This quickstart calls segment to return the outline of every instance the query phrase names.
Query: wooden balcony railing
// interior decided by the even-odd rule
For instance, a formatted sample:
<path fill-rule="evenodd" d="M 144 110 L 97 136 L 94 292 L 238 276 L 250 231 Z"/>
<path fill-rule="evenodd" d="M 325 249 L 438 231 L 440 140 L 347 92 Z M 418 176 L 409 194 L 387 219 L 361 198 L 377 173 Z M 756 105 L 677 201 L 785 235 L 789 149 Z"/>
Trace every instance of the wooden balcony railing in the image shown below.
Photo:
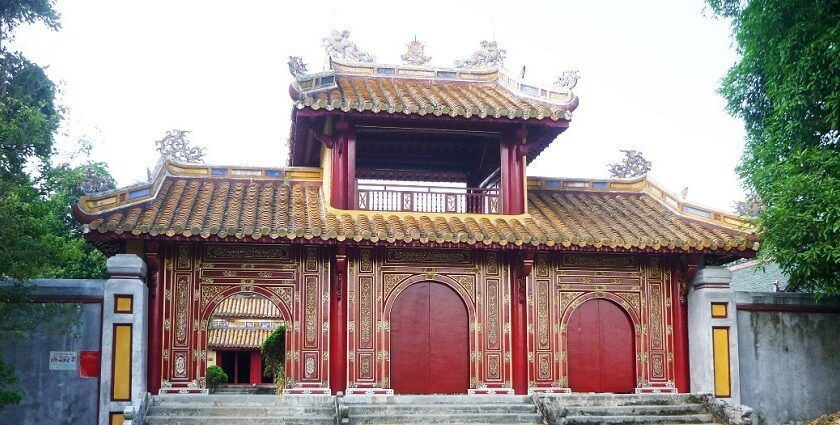
<path fill-rule="evenodd" d="M 428 212 L 461 213 L 497 214 L 499 210 L 499 195 L 497 189 L 489 189 L 446 187 L 398 185 L 357 184 L 357 191 L 358 195 L 356 208 L 360 210 L 381 211 Z"/>

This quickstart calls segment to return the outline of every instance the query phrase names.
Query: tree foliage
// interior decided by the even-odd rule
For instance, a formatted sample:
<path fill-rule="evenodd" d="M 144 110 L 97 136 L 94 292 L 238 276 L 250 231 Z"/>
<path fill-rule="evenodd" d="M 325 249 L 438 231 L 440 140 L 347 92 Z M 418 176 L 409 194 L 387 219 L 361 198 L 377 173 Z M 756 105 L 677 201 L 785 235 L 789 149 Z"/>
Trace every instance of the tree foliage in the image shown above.
<path fill-rule="evenodd" d="M 82 194 L 79 186 L 93 178 L 98 178 L 99 187 L 113 187 L 113 179 L 102 164 L 90 163 L 80 166 L 52 163 L 54 136 L 60 124 L 63 110 L 55 103 L 57 88 L 41 67 L 27 59 L 23 54 L 7 49 L 16 27 L 24 23 L 42 23 L 53 29 L 59 28 L 58 15 L 51 0 L 5 0 L 0 3 L 0 282 L 0 344 L 11 344 L 10 339 L 21 338 L 37 331 L 69 331 L 74 322 L 72 313 L 79 307 L 71 304 L 62 305 L 33 302 L 32 288 L 27 280 L 36 277 L 73 278 L 105 278 L 104 256 L 84 241 L 77 225 L 70 216 L 70 207 Z M 15 386 L 17 379 L 13 368 L 0 358 L 0 409 L 9 404 L 18 403 L 23 395 Z"/>
<path fill-rule="evenodd" d="M 724 77 L 720 91 L 726 99 L 730 113 L 743 119 L 747 134 L 746 147 L 738 170 L 748 189 L 755 192 L 762 204 L 757 221 L 763 240 L 762 255 L 773 258 L 789 276 L 791 288 L 824 293 L 840 293 L 840 0 L 708 0 L 715 15 L 732 19 L 733 35 L 740 58 Z"/>
<path fill-rule="evenodd" d="M 281 325 L 276 328 L 263 343 L 261 349 L 261 353 L 264 364 L 264 373 L 273 377 L 274 382 L 277 386 L 277 392 L 280 393 L 285 384 L 285 326 Z"/>

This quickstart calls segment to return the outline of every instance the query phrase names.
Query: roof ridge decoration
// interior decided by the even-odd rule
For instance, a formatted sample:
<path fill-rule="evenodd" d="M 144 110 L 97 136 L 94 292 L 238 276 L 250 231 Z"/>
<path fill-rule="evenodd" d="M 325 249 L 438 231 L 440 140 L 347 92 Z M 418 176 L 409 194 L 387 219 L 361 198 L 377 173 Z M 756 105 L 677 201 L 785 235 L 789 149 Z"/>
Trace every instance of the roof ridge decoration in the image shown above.
<path fill-rule="evenodd" d="M 168 177 L 231 179 L 307 181 L 320 183 L 322 179 L 322 169 L 313 167 L 264 167 L 213 165 L 182 163 L 162 158 L 148 182 L 142 182 L 100 193 L 86 195 L 81 197 L 79 202 L 73 206 L 74 212 L 78 207 L 80 214 L 96 214 L 144 202 L 156 197 L 163 182 Z"/>
<path fill-rule="evenodd" d="M 425 65 L 431 60 L 430 56 L 425 55 L 424 51 L 425 49 L 425 45 L 417 40 L 415 35 L 415 39 L 407 44 L 407 52 L 400 56 L 405 63 L 413 65 Z"/>
<path fill-rule="evenodd" d="M 755 231 L 753 224 L 748 220 L 735 214 L 725 212 L 696 203 L 688 202 L 673 195 L 657 183 L 648 178 L 646 174 L 638 177 L 624 178 L 601 179 L 560 178 L 531 176 L 527 177 L 528 190 L 556 190 L 616 193 L 620 192 L 641 193 L 649 195 L 658 202 L 683 217 L 715 224 L 731 229 L 751 233 Z"/>
<path fill-rule="evenodd" d="M 497 41 L 482 40 L 480 43 L 481 48 L 475 52 L 467 59 L 455 61 L 455 68 L 476 69 L 491 69 L 503 67 L 507 51 L 499 48 Z"/>
<path fill-rule="evenodd" d="M 329 36 L 322 39 L 325 50 L 327 55 L 330 59 L 335 58 L 348 59 L 356 62 L 371 63 L 375 61 L 375 56 L 360 50 L 354 42 L 350 41 L 349 37 L 350 33 L 346 30 L 341 31 L 333 30 Z"/>
<path fill-rule="evenodd" d="M 579 77 L 579 70 L 565 70 L 560 75 L 556 77 L 555 86 L 563 88 L 569 90 L 573 89 L 576 85 L 578 81 Z"/>

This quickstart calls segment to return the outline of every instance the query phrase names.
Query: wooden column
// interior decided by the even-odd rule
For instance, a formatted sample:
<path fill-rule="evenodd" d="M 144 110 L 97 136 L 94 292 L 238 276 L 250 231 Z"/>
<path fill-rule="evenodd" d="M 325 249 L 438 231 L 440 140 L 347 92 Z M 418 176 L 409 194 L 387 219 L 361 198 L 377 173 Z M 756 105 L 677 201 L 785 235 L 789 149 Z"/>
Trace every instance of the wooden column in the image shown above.
<path fill-rule="evenodd" d="M 335 272 L 332 279 L 330 302 L 330 345 L 329 350 L 330 372 L 330 388 L 334 394 L 345 391 L 347 379 L 347 346 L 346 342 L 347 326 L 346 308 L 347 288 L 347 260 L 344 246 L 337 246 Z"/>
<path fill-rule="evenodd" d="M 250 353 L 250 385 L 258 385 L 262 383 L 262 360 L 260 350 L 251 350 Z"/>
<path fill-rule="evenodd" d="M 347 203 L 348 196 L 347 189 L 347 180 L 348 174 L 347 163 L 347 131 L 350 125 L 343 119 L 336 122 L 332 137 L 330 139 L 332 151 L 331 195 L 331 203 L 333 207 L 344 209 L 348 208 Z"/>
<path fill-rule="evenodd" d="M 528 386 L 527 329 L 526 286 L 526 278 L 530 273 L 533 266 L 533 255 L 525 254 L 525 257 L 515 256 L 511 269 L 511 308 L 512 376 L 513 393 L 522 395 L 527 394 Z"/>
<path fill-rule="evenodd" d="M 502 206 L 499 210 L 504 214 L 522 214 L 525 210 L 525 195 L 524 191 L 525 177 L 525 166 L 527 150 L 525 145 L 527 133 L 527 129 L 523 127 L 516 131 L 503 131 L 500 146 L 501 169 L 500 192 L 500 199 Z"/>
<path fill-rule="evenodd" d="M 162 307 L 164 298 L 163 289 L 163 272 L 160 267 L 163 255 L 160 245 L 155 241 L 148 241 L 146 247 L 146 259 L 150 272 L 148 283 L 150 296 L 149 303 L 148 325 L 149 329 L 148 340 L 147 387 L 150 394 L 157 394 L 161 385 L 162 349 L 162 317 L 163 311 Z"/>

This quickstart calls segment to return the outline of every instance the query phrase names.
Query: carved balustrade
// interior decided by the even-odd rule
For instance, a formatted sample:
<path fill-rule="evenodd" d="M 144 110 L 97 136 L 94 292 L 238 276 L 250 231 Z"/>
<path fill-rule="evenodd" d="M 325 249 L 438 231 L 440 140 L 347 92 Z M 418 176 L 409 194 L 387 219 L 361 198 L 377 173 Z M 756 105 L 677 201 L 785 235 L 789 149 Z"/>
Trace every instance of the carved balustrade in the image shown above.
<path fill-rule="evenodd" d="M 394 184 L 365 184 L 359 183 L 357 187 L 357 199 L 356 208 L 360 210 L 377 211 L 387 211 L 461 213 L 494 214 L 499 213 L 498 203 L 499 195 L 498 189 L 433 186 L 425 186 Z"/>

